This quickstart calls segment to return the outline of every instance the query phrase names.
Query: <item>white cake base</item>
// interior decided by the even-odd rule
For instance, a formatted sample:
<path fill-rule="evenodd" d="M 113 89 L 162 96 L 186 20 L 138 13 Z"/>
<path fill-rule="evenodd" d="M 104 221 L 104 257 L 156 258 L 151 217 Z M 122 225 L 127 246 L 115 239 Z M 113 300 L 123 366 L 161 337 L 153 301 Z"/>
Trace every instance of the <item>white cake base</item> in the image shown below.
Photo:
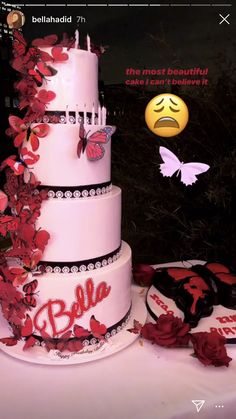
<path fill-rule="evenodd" d="M 43 348 L 37 346 L 26 351 L 23 351 L 24 342 L 19 342 L 16 346 L 8 347 L 0 343 L 0 349 L 8 355 L 21 360 L 37 364 L 56 365 L 65 365 L 80 364 L 101 359 L 114 354 L 125 348 L 131 344 L 137 339 L 139 335 L 127 331 L 127 329 L 132 328 L 134 320 L 138 320 L 141 324 L 145 323 L 147 314 L 145 304 L 142 297 L 139 293 L 136 287 L 132 287 L 132 308 L 130 317 L 126 327 L 114 336 L 110 338 L 103 343 L 88 347 L 79 352 L 66 353 L 66 352 L 61 353 L 57 350 L 48 352 Z M 0 321 L 0 338 L 8 336 L 10 332 L 8 324 L 1 316 Z"/>

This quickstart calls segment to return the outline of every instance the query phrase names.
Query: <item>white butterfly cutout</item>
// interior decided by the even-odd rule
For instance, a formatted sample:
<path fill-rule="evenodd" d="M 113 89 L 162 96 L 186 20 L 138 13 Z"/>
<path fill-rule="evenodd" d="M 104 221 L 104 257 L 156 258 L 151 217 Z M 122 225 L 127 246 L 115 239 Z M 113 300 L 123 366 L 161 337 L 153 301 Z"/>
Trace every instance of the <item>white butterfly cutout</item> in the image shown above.
<path fill-rule="evenodd" d="M 207 171 L 210 167 L 209 165 L 202 163 L 195 162 L 185 163 L 181 162 L 176 156 L 176 155 L 166 148 L 161 146 L 159 150 L 161 157 L 164 163 L 160 164 L 160 171 L 163 176 L 171 177 L 176 171 L 176 177 L 181 172 L 181 182 L 185 184 L 186 186 L 191 185 L 198 180 L 196 176 Z"/>

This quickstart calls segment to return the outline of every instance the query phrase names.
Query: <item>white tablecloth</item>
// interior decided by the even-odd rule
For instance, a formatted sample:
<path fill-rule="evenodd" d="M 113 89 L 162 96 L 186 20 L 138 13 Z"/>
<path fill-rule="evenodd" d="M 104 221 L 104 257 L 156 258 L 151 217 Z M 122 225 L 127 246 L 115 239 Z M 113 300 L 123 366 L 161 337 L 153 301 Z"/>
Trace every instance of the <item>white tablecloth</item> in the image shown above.
<path fill-rule="evenodd" d="M 166 419 L 174 418 L 189 419 L 194 418 L 219 419 L 223 418 L 230 419 L 236 419 L 236 347 L 228 347 L 228 353 L 233 359 L 228 368 L 205 367 L 196 360 L 190 356 L 191 350 L 187 349 L 165 349 L 143 341 L 143 347 L 138 340 L 132 345 L 118 353 L 106 358 L 86 364 L 67 366 L 50 366 L 30 364 L 10 357 L 0 351 L 1 372 L 0 377 L 0 419 L 7 419 Z M 192 402 L 193 399 L 202 399 L 207 400 L 198 414 Z"/>

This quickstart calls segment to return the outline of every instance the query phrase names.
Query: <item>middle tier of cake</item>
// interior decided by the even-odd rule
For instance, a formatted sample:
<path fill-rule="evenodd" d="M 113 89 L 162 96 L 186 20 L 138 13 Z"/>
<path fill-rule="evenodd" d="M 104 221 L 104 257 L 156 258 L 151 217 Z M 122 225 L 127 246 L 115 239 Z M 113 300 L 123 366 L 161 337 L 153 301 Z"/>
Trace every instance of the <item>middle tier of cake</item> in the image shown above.
<path fill-rule="evenodd" d="M 120 249 L 121 239 L 121 188 L 113 186 L 111 192 L 99 196 L 84 198 L 51 198 L 43 202 L 41 209 L 41 214 L 37 221 L 37 228 L 41 228 L 47 230 L 50 234 L 50 239 L 45 249 L 43 256 L 42 261 L 51 261 L 55 266 L 68 265 L 64 262 L 70 262 L 71 265 L 84 266 L 100 264 L 105 260 L 112 258 L 116 260 Z"/>

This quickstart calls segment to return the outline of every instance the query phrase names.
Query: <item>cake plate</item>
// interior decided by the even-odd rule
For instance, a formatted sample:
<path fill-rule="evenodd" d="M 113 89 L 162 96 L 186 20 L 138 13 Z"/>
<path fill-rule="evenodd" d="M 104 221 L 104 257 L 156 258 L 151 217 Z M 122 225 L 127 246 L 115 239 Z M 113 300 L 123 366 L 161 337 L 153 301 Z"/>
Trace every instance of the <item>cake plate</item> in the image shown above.
<path fill-rule="evenodd" d="M 208 332 L 212 330 L 217 330 L 217 332 L 226 338 L 226 344 L 236 344 L 236 310 L 230 309 L 220 305 L 215 305 L 212 313 L 210 316 L 201 318 L 196 328 L 192 328 L 192 332 Z M 152 285 L 149 289 L 146 296 L 146 304 L 149 315 L 155 322 L 161 314 L 166 314 L 168 310 L 176 316 L 184 319 L 184 314 L 175 304 L 174 300 L 165 296 Z M 198 264 L 204 265 L 207 262 L 200 260 L 188 260 L 181 262 L 176 262 L 154 265 L 152 266 L 155 268 L 159 268 L 178 267 L 191 269 L 191 266 Z"/>
<path fill-rule="evenodd" d="M 80 364 L 97 360 L 107 357 L 116 353 L 133 343 L 139 336 L 138 334 L 131 333 L 126 329 L 133 328 L 133 320 L 137 320 L 142 324 L 146 322 L 147 312 L 144 300 L 137 287 L 132 286 L 131 290 L 132 296 L 132 307 L 129 319 L 125 327 L 117 334 L 107 340 L 96 346 L 90 345 L 86 347 L 80 352 L 60 352 L 57 350 L 46 351 L 46 349 L 39 346 L 36 346 L 25 351 L 23 351 L 24 341 L 19 341 L 17 345 L 8 347 L 1 343 L 0 344 L 0 349 L 6 354 L 24 361 L 38 364 L 55 365 L 67 365 Z M 0 338 L 11 336 L 11 332 L 7 323 L 1 314 L 0 321 Z"/>

